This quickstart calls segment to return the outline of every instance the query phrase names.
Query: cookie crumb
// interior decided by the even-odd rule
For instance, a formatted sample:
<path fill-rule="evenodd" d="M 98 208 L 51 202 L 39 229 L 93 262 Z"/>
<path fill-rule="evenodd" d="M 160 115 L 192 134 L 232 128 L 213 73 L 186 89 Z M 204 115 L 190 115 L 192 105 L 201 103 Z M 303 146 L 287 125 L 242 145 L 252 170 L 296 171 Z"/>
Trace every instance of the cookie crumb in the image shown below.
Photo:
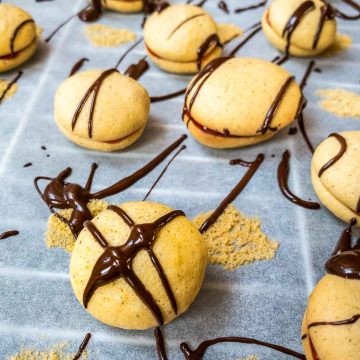
<path fill-rule="evenodd" d="M 259 360 L 259 358 L 255 355 L 250 355 L 245 358 L 240 358 L 236 360 Z"/>
<path fill-rule="evenodd" d="M 75 355 L 76 354 L 70 354 L 66 352 L 67 344 L 59 344 L 52 347 L 46 350 L 42 351 L 35 350 L 31 349 L 25 349 L 21 350 L 18 354 L 13 355 L 8 358 L 8 360 L 73 360 Z M 81 358 L 83 360 L 87 360 L 87 353 L 88 352 L 84 351 Z"/>
<path fill-rule="evenodd" d="M 11 98 L 17 91 L 18 88 L 17 83 L 14 83 L 7 92 L 4 98 L 4 100 Z M 0 96 L 4 93 L 11 81 L 0 79 Z"/>
<path fill-rule="evenodd" d="M 319 102 L 319 106 L 326 111 L 332 113 L 341 117 L 360 117 L 360 94 L 355 93 L 347 90 L 337 88 L 333 89 L 321 89 L 316 91 L 316 95 L 325 98 Z"/>
<path fill-rule="evenodd" d="M 106 25 L 98 24 L 92 24 L 94 25 L 89 25 L 85 27 L 85 34 L 88 39 L 92 45 L 99 47 L 117 47 L 121 45 L 135 40 L 137 35 L 135 33 L 125 29 L 119 29 L 111 27 Z"/>
<path fill-rule="evenodd" d="M 218 29 L 218 33 L 221 43 L 225 44 L 229 42 L 234 39 L 234 38 L 243 34 L 243 30 L 239 27 L 236 25 L 228 23 L 218 23 L 217 25 Z"/>
<path fill-rule="evenodd" d="M 325 51 L 322 55 L 329 56 L 335 55 L 351 47 L 352 43 L 352 39 L 351 36 L 344 34 L 337 33 L 336 36 L 334 43 L 327 49 Z"/>
<path fill-rule="evenodd" d="M 266 234 L 261 231 L 261 220 L 258 218 L 250 218 L 240 212 L 234 205 L 230 204 L 216 222 L 203 235 L 208 248 L 210 262 L 213 264 L 221 265 L 227 270 L 233 271 L 240 266 L 246 264 L 259 260 L 269 260 L 274 257 L 279 246 L 277 241 L 270 240 Z M 193 221 L 198 228 L 207 219 L 212 212 L 198 214 Z"/>
<path fill-rule="evenodd" d="M 60 247 L 61 248 L 68 252 L 72 252 L 75 243 L 73 235 L 67 225 L 52 214 L 49 219 L 47 231 L 45 237 L 47 246 L 50 248 Z M 89 202 L 88 207 L 91 213 L 94 217 L 107 208 L 108 204 L 107 202 L 100 200 L 93 200 Z M 70 218 L 73 209 L 66 209 L 64 210 L 60 210 L 58 213 L 68 219 Z"/>

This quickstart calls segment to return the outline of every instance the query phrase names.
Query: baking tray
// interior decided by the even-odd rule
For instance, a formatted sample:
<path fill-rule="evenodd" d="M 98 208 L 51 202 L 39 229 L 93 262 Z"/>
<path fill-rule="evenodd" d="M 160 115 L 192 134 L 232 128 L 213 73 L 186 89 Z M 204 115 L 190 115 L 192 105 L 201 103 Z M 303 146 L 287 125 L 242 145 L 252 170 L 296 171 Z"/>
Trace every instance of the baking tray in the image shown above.
<path fill-rule="evenodd" d="M 93 337 L 88 347 L 90 359 L 156 359 L 156 350 L 152 331 L 124 331 L 101 324 L 84 311 L 73 295 L 68 276 L 69 254 L 60 249 L 48 249 L 43 241 L 49 212 L 33 189 L 33 177 L 40 175 L 54 176 L 67 166 L 73 167 L 72 180 L 84 183 L 92 161 L 100 165 L 94 181 L 94 189 L 101 189 L 137 169 L 186 131 L 181 119 L 182 97 L 152 105 L 149 125 L 139 141 L 124 151 L 116 153 L 103 153 L 86 150 L 71 143 L 57 130 L 53 117 L 53 100 L 56 89 L 67 76 L 72 65 L 84 55 L 92 60 L 84 68 L 110 68 L 126 48 L 102 49 L 91 47 L 83 35 L 84 23 L 74 19 L 48 44 L 42 43 L 35 57 L 23 67 L 24 73 L 15 96 L 0 106 L 0 201 L 1 230 L 19 229 L 20 235 L 0 243 L 0 354 L 2 359 L 19 351 L 22 347 L 42 349 L 54 344 L 70 341 L 70 350 L 75 351 L 86 333 L 91 332 Z M 247 215 L 262 217 L 264 232 L 281 243 L 275 259 L 249 264 L 229 273 L 218 266 L 209 266 L 201 292 L 189 310 L 165 329 L 169 359 L 183 359 L 178 345 L 185 340 L 195 346 L 204 339 L 227 335 L 247 336 L 284 345 L 301 352 L 300 326 L 309 293 L 323 274 L 323 265 L 344 225 L 323 207 L 320 211 L 311 211 L 293 205 L 280 194 L 276 179 L 276 169 L 284 150 L 289 149 L 292 155 L 291 162 L 290 187 L 301 197 L 315 199 L 309 172 L 311 156 L 300 134 L 288 136 L 286 129 L 270 141 L 243 149 L 221 151 L 205 148 L 190 137 L 186 140 L 187 150 L 178 157 L 149 198 L 184 211 L 192 219 L 197 213 L 214 209 L 244 173 L 244 169 L 228 166 L 228 160 L 234 158 L 254 159 L 261 151 L 267 156 L 264 163 L 234 204 Z M 318 88 L 340 87 L 358 92 L 360 76 L 360 28 L 358 23 L 338 20 L 339 32 L 353 36 L 352 48 L 333 57 L 319 57 L 316 62 L 322 73 L 313 73 L 305 90 L 309 102 L 305 112 L 306 125 L 312 142 L 316 145 L 331 132 L 360 129 L 359 119 L 340 119 L 318 108 L 315 92 Z M 31 13 L 46 35 L 60 22 L 84 6 L 84 0 L 43 2 L 10 0 Z M 181 89 L 191 77 L 167 74 L 153 67 L 140 80 L 152 95 L 163 94 Z M 288 357 L 263 348 L 236 344 L 225 344 L 211 349 L 205 359 L 233 359 L 256 353 L 262 359 L 284 359 Z M 209 0 L 205 7 L 219 22 L 235 23 L 245 29 L 260 19 L 263 9 L 240 14 L 226 14 L 217 8 L 217 1 Z M 259 57 L 270 60 L 278 53 L 260 33 L 241 50 L 237 55 Z M 133 30 L 140 36 L 142 15 L 123 15 L 105 11 L 100 23 Z M 160 171 L 161 167 L 123 193 L 108 200 L 119 202 L 142 199 Z M 300 79 L 308 63 L 307 59 L 292 59 L 283 65 Z M 140 45 L 121 65 L 122 70 L 142 57 L 145 51 Z M 239 1 L 227 0 L 230 9 L 239 6 Z M 22 168 L 29 161 L 34 166 Z"/>

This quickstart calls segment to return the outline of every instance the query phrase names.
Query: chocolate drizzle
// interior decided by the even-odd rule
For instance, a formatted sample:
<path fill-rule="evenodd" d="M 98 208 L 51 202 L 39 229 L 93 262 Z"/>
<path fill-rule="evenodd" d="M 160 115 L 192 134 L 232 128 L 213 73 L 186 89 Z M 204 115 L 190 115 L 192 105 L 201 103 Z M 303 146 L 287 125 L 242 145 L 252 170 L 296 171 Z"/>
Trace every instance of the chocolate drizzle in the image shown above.
<path fill-rule="evenodd" d="M 93 122 L 94 115 L 97 98 L 98 94 L 103 83 L 108 77 L 115 73 L 119 73 L 117 69 L 109 69 L 102 72 L 101 74 L 94 82 L 86 92 L 79 104 L 74 114 L 72 121 L 72 131 L 74 131 L 77 121 L 88 99 L 92 95 L 91 105 L 89 114 L 88 125 L 88 134 L 89 138 L 92 138 Z"/>
<path fill-rule="evenodd" d="M 352 229 L 355 225 L 357 221 L 354 217 L 350 222 L 348 227 L 343 231 L 334 251 L 330 259 L 326 262 L 325 267 L 327 273 L 339 276 L 348 279 L 355 279 L 360 280 L 360 250 L 359 241 L 356 245 L 352 246 L 351 241 Z"/>
<path fill-rule="evenodd" d="M 334 18 L 335 17 L 334 10 L 331 5 L 326 3 L 326 4 L 321 7 L 320 10 L 320 17 L 318 26 L 313 40 L 312 49 L 316 49 L 317 46 L 321 35 L 322 30 L 326 20 L 329 20 Z"/>
<path fill-rule="evenodd" d="M 196 4 L 193 5 L 200 7 L 201 7 L 209 0 L 201 0 Z M 185 3 L 190 4 L 194 2 L 194 0 L 193 0 L 187 0 L 187 2 Z"/>
<path fill-rule="evenodd" d="M 145 287 L 135 273 L 133 269 L 133 261 L 140 251 L 145 250 L 148 254 L 159 276 L 175 315 L 177 312 L 177 305 L 175 297 L 161 264 L 153 251 L 153 247 L 156 241 L 158 232 L 165 226 L 179 216 L 185 216 L 183 212 L 179 210 L 172 211 L 152 223 L 136 224 L 124 210 L 116 206 L 112 205 L 107 208 L 112 211 L 120 217 L 130 229 L 130 234 L 126 242 L 120 246 L 111 246 L 93 223 L 87 221 L 84 225 L 103 249 L 103 253 L 96 262 L 89 280 L 84 291 L 83 298 L 84 307 L 87 308 L 88 304 L 96 289 L 120 278 L 124 279 L 151 312 L 159 324 L 163 324 L 163 316 L 160 309 L 152 295 Z"/>
<path fill-rule="evenodd" d="M 165 347 L 164 338 L 160 327 L 156 327 L 154 330 L 154 334 L 156 342 L 157 353 L 158 357 L 159 360 L 168 360 Z"/>
<path fill-rule="evenodd" d="M 340 160 L 347 150 L 347 143 L 345 138 L 339 134 L 335 133 L 333 133 L 328 136 L 330 137 L 334 137 L 340 144 L 340 149 L 337 155 L 330 159 L 326 164 L 322 166 L 318 174 L 319 177 L 321 177 L 323 173 L 336 163 L 339 159 Z"/>
<path fill-rule="evenodd" d="M 135 64 L 131 64 L 126 70 L 124 73 L 124 75 L 128 76 L 133 79 L 137 80 L 149 69 L 149 65 L 145 58 L 144 58 L 139 61 L 139 62 Z"/>
<path fill-rule="evenodd" d="M 23 74 L 23 71 L 19 71 L 17 75 L 14 78 L 14 79 L 9 82 L 6 87 L 2 94 L 0 96 L 0 105 L 2 102 L 5 98 L 7 94 L 10 90 L 13 85 L 20 79 Z"/>
<path fill-rule="evenodd" d="M 241 160 L 234 160 L 230 161 L 230 165 L 236 165 L 238 164 L 249 168 L 243 177 L 226 197 L 214 211 L 210 216 L 201 226 L 199 230 L 202 234 L 208 230 L 216 221 L 221 215 L 229 204 L 235 200 L 238 195 L 239 195 L 249 182 L 262 163 L 265 157 L 263 154 L 259 154 L 256 159 L 252 162 Z"/>
<path fill-rule="evenodd" d="M 247 7 L 238 8 L 233 12 L 237 13 L 246 12 L 244 11 L 252 10 L 265 6 L 267 2 L 267 0 L 264 0 L 254 5 L 249 6 Z"/>
<path fill-rule="evenodd" d="M 151 103 L 154 103 L 168 100 L 179 96 L 184 94 L 186 92 L 186 88 L 185 88 L 176 92 L 167 94 L 166 95 L 158 96 L 152 96 L 150 97 Z"/>
<path fill-rule="evenodd" d="M 358 14 L 356 15 L 349 15 L 342 12 L 336 8 L 334 8 L 334 10 L 336 17 L 337 17 L 344 20 L 356 20 L 360 19 L 360 5 L 356 3 L 352 0 L 341 0 L 345 3 L 357 11 Z"/>
<path fill-rule="evenodd" d="M 79 348 L 73 360 L 79 360 L 84 352 L 86 348 L 91 337 L 91 334 L 89 333 L 87 333 L 84 339 L 79 347 Z"/>
<path fill-rule="evenodd" d="M 290 157 L 290 153 L 287 149 L 283 154 L 282 159 L 278 167 L 277 176 L 279 187 L 283 195 L 289 200 L 295 204 L 302 207 L 309 209 L 315 210 L 320 209 L 320 204 L 315 202 L 306 201 L 301 199 L 292 193 L 289 189 L 288 185 L 289 161 Z"/>
<path fill-rule="evenodd" d="M 15 41 L 17 36 L 20 30 L 26 25 L 31 23 L 34 24 L 34 20 L 33 19 L 29 19 L 20 23 L 15 29 L 10 39 L 10 46 L 11 56 L 14 57 L 15 55 L 15 49 L 14 51 Z M 35 37 L 36 39 L 36 34 Z M 32 43 L 34 40 L 31 42 Z"/>
<path fill-rule="evenodd" d="M 205 16 L 205 13 L 199 13 L 201 14 L 196 14 L 184 20 L 180 23 L 172 30 L 167 39 L 168 40 L 184 25 L 196 18 L 200 17 Z"/>
<path fill-rule="evenodd" d="M 96 20 L 100 17 L 102 13 L 102 9 L 101 0 L 91 0 L 91 4 L 87 7 L 78 13 L 78 15 L 79 19 L 85 22 L 91 22 Z"/>
<path fill-rule="evenodd" d="M 82 58 L 76 62 L 71 69 L 70 74 L 69 72 L 69 77 L 73 75 L 79 71 L 81 69 L 85 62 L 87 62 L 90 60 L 87 58 Z"/>
<path fill-rule="evenodd" d="M 143 41 L 143 37 L 141 37 L 138 41 L 131 45 L 119 59 L 114 68 L 117 69 L 120 65 L 121 63 L 130 52 L 138 45 Z"/>
<path fill-rule="evenodd" d="M 313 1 L 307 0 L 302 3 L 294 12 L 286 24 L 283 30 L 282 37 L 286 39 L 286 43 L 285 52 L 284 56 L 280 57 L 277 57 L 272 61 L 279 65 L 283 64 L 289 57 L 289 52 L 291 43 L 291 39 L 292 35 L 301 21 L 307 14 L 315 9 L 315 5 Z"/>
<path fill-rule="evenodd" d="M 197 52 L 197 67 L 200 72 L 203 57 L 204 57 L 209 49 L 213 46 L 223 48 L 223 44 L 222 44 L 218 35 L 216 34 L 212 34 L 204 41 L 198 49 Z"/>
<path fill-rule="evenodd" d="M 250 31 L 249 33 L 229 54 L 230 56 L 234 56 L 237 52 L 238 51 L 251 39 L 261 30 L 262 30 L 261 23 L 256 23 L 248 29 L 247 30 L 246 32 Z"/>
<path fill-rule="evenodd" d="M 85 188 L 75 183 L 71 183 L 64 181 L 70 176 L 72 169 L 67 168 L 54 178 L 41 176 L 34 178 L 34 184 L 37 191 L 52 213 L 60 220 L 67 224 L 76 239 L 82 229 L 84 222 L 92 219 L 92 216 L 87 206 L 88 202 L 92 199 L 102 199 L 122 192 L 134 184 L 149 173 L 157 166 L 186 139 L 187 135 L 183 135 L 142 168 L 107 188 L 95 193 L 90 193 L 93 178 L 97 165 L 93 164 Z M 69 220 L 60 215 L 55 209 L 73 209 Z M 40 180 L 50 181 L 42 193 L 38 184 Z"/>
<path fill-rule="evenodd" d="M 269 348 L 281 353 L 286 354 L 295 358 L 303 360 L 306 360 L 306 357 L 302 354 L 289 349 L 282 346 L 265 342 L 255 339 L 243 337 L 222 337 L 209 340 L 203 342 L 193 351 L 187 343 L 183 343 L 179 346 L 184 355 L 186 360 L 202 360 L 208 348 L 221 343 L 234 343 L 249 344 L 253 344 Z"/>
<path fill-rule="evenodd" d="M 67 25 L 70 21 L 78 16 L 78 13 L 75 14 L 71 16 L 55 28 L 45 40 L 46 43 L 49 43 L 52 39 L 63 27 Z"/>
<path fill-rule="evenodd" d="M 10 237 L 17 236 L 19 233 L 19 231 L 15 230 L 9 230 L 11 231 L 7 231 L 0 234 L 0 240 L 6 239 Z"/>
<path fill-rule="evenodd" d="M 219 9 L 226 13 L 227 14 L 231 13 L 230 12 L 227 4 L 224 0 L 220 0 L 217 5 Z"/>
<path fill-rule="evenodd" d="M 359 320 L 360 318 L 360 314 L 356 315 L 355 315 L 348 319 L 338 321 L 328 322 L 314 322 L 309 325 L 308 328 L 309 329 L 313 327 L 322 326 L 327 326 L 329 325 L 334 326 L 349 325 L 353 324 Z"/>

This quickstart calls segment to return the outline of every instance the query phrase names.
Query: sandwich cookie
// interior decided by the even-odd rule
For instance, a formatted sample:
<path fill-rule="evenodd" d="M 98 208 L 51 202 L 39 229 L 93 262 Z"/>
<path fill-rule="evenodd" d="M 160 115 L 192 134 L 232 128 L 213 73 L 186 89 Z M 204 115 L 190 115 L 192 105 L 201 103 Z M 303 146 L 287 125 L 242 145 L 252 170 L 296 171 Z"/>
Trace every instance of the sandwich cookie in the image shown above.
<path fill-rule="evenodd" d="M 74 143 L 87 148 L 102 151 L 114 151 L 126 148 L 137 140 L 143 132 L 148 120 L 150 105 L 150 99 L 147 92 L 136 80 L 121 74 L 115 69 L 103 70 L 91 70 L 75 74 L 64 81 L 55 94 L 55 120 L 62 133 Z"/>
<path fill-rule="evenodd" d="M 90 314 L 103 323 L 120 328 L 141 330 L 168 323 L 187 310 L 199 292 L 207 264 L 207 249 L 199 230 L 187 219 L 182 211 L 172 209 L 164 205 L 150 202 L 131 202 L 116 206 L 110 206 L 93 219 L 85 223 L 73 249 L 70 265 L 70 275 L 72 287 L 77 298 Z"/>
<path fill-rule="evenodd" d="M 174 73 L 196 73 L 208 63 L 212 60 L 220 56 L 222 52 L 222 44 L 219 37 L 217 24 L 211 16 L 200 7 L 186 4 L 176 4 L 178 5 L 168 6 L 152 14 L 147 20 L 144 27 L 144 40 L 147 53 L 150 58 L 157 66 L 166 71 Z"/>
<path fill-rule="evenodd" d="M 205 67 L 191 82 L 186 91 L 183 112 L 183 119 L 191 134 L 202 144 L 215 148 L 232 148 L 250 145 L 267 140 L 294 121 L 302 107 L 303 99 L 300 89 L 293 76 L 279 66 L 263 60 L 248 58 L 240 58 L 222 57 L 214 60 Z"/>

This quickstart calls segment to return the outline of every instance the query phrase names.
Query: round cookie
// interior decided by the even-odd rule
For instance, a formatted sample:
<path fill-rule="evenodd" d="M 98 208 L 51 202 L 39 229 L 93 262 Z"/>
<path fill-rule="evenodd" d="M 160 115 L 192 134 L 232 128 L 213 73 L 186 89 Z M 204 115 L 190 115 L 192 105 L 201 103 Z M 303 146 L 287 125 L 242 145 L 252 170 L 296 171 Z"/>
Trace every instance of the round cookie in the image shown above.
<path fill-rule="evenodd" d="M 326 4 L 321 0 L 314 0 L 310 1 L 302 0 L 275 0 L 265 12 L 262 18 L 262 28 L 265 35 L 272 45 L 281 51 L 285 51 L 287 44 L 287 39 L 290 34 L 290 43 L 289 52 L 291 55 L 303 57 L 314 56 L 321 53 L 334 43 L 336 35 L 336 22 L 333 10 L 330 4 Z M 293 31 L 286 31 L 287 25 L 291 28 L 290 22 L 297 23 Z"/>
<path fill-rule="evenodd" d="M 0 72 L 4 72 L 17 67 L 26 62 L 36 51 L 38 38 L 37 35 L 35 23 L 30 14 L 18 7 L 10 4 L 0 4 L 0 35 L 1 39 L 0 44 Z"/>
<path fill-rule="evenodd" d="M 293 77 L 285 70 L 279 66 L 263 60 L 248 58 L 218 58 L 209 63 L 192 81 L 188 87 L 185 97 L 183 116 L 183 120 L 191 133 L 199 142 L 207 146 L 217 148 L 232 148 L 250 145 L 269 139 L 282 129 L 294 121 L 301 107 L 303 99 L 300 89 Z"/>
<path fill-rule="evenodd" d="M 134 13 L 139 12 L 143 9 L 144 3 L 143 5 L 143 0 L 102 0 L 102 6 L 106 9 L 107 9 L 123 13 Z"/>
<path fill-rule="evenodd" d="M 312 184 L 317 195 L 321 202 L 336 216 L 346 222 L 353 218 L 357 218 L 357 226 L 359 226 L 360 218 L 360 174 L 359 170 L 360 166 L 360 131 L 351 131 L 331 135 L 320 144 L 316 149 L 312 158 L 311 171 Z"/>
<path fill-rule="evenodd" d="M 338 325 L 329 325 L 310 326 L 319 322 L 337 322 L 352 318 L 357 315 L 360 315 L 360 280 L 347 279 L 334 275 L 327 274 L 317 285 L 310 296 L 302 327 L 303 342 L 306 358 L 308 360 L 336 360 L 340 359 L 345 360 L 352 360 L 357 359 L 360 353 L 360 319 L 353 323 Z"/>
<path fill-rule="evenodd" d="M 55 98 L 55 118 L 58 126 L 65 136 L 78 145 L 91 149 L 103 151 L 114 151 L 122 149 L 132 144 L 140 137 L 144 130 L 149 116 L 150 100 L 147 92 L 138 82 L 127 76 L 121 74 L 114 69 L 104 71 L 98 70 L 91 70 L 75 74 L 64 81 L 57 91 Z"/>
<path fill-rule="evenodd" d="M 169 6 L 158 12 L 154 12 L 147 20 L 144 27 L 144 41 L 148 56 L 157 66 L 166 71 L 174 73 L 196 73 L 209 62 L 215 58 L 221 56 L 222 50 L 222 45 L 219 38 L 217 24 L 210 15 L 201 8 L 196 6 L 185 4 L 176 4 L 178 5 Z"/>
<path fill-rule="evenodd" d="M 199 292 L 203 279 L 207 262 L 207 250 L 203 239 L 197 228 L 184 215 L 181 211 L 175 211 L 165 205 L 149 202 L 130 202 L 104 210 L 89 223 L 86 223 L 75 244 L 70 263 L 70 276 L 73 289 L 78 300 L 86 307 L 88 312 L 100 321 L 112 326 L 128 329 L 145 329 L 157 326 L 161 323 L 168 323 L 187 310 Z M 95 239 L 99 232 L 104 244 L 100 245 L 101 241 Z M 156 269 L 157 262 L 161 272 Z M 170 290 L 166 291 L 165 282 Z M 151 254 L 156 259 L 151 261 Z M 163 282 L 159 274 L 163 274 Z"/>

